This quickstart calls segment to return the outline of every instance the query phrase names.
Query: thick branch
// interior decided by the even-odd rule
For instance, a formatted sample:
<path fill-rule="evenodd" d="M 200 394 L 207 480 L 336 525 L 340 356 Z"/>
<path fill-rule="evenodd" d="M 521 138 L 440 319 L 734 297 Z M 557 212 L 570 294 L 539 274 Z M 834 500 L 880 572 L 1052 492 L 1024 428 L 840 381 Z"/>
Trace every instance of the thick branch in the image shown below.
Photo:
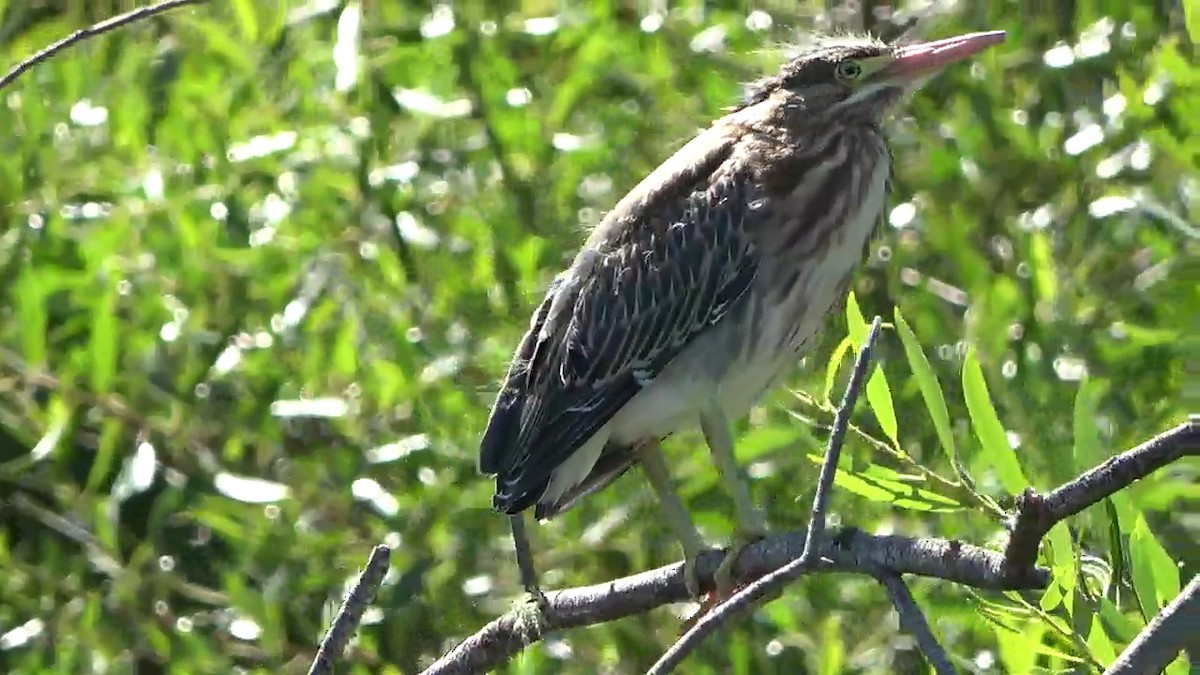
<path fill-rule="evenodd" d="M 542 616 L 530 608 L 519 608 L 506 613 L 460 643 L 426 670 L 424 675 L 444 675 L 482 672 L 495 668 L 551 631 L 597 624 L 647 612 L 669 603 L 686 602 L 691 599 L 684 585 L 681 563 L 677 563 L 602 584 L 547 593 L 548 608 Z M 874 574 L 881 569 L 941 579 L 981 589 L 1000 590 L 1024 590 L 1045 588 L 1049 580 L 1048 570 L 1035 568 L 1022 578 L 1004 580 L 1001 574 L 1003 559 L 999 553 L 971 545 L 947 540 L 871 535 L 852 529 L 831 531 L 818 540 L 815 573 L 834 572 Z M 799 530 L 768 537 L 746 548 L 740 557 L 734 574 L 742 584 L 759 578 L 800 557 L 807 531 Z M 714 574 L 724 555 L 722 551 L 712 549 L 699 556 L 698 569 L 702 586 L 712 588 Z"/>
<path fill-rule="evenodd" d="M 1029 488 L 1019 497 L 1011 536 L 1005 551 L 1006 572 L 1018 576 L 1035 563 L 1042 539 L 1055 524 L 1095 504 L 1185 455 L 1196 455 L 1200 450 L 1200 422 L 1194 418 L 1106 461 L 1044 496 Z"/>
<path fill-rule="evenodd" d="M 1128 675 L 1163 672 L 1166 667 L 1185 647 L 1193 650 L 1200 649 L 1200 575 L 1196 575 L 1175 599 L 1165 607 L 1158 614 L 1105 672 L 1105 675 Z"/>

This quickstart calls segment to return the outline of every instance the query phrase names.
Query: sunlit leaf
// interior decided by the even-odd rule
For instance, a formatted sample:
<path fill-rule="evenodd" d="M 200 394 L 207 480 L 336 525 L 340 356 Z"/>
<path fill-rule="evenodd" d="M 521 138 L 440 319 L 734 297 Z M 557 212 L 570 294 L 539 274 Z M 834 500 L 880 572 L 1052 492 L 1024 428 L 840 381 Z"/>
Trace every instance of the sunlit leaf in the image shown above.
<path fill-rule="evenodd" d="M 968 351 L 963 368 L 963 385 L 965 398 L 975 435 L 982 445 L 983 458 L 996 472 L 1001 483 L 1007 491 L 1013 494 L 1021 492 L 1028 484 L 994 408 L 978 361 L 973 349 Z"/>
<path fill-rule="evenodd" d="M 118 355 L 118 346 L 116 304 L 117 296 L 115 292 L 107 292 L 92 314 L 92 332 L 90 341 L 91 361 L 91 384 L 97 392 L 107 392 L 111 386 L 117 369 Z"/>
<path fill-rule="evenodd" d="M 898 307 L 895 311 L 896 328 L 904 348 L 909 365 L 917 382 L 941 445 L 951 462 L 955 461 L 955 448 L 949 415 L 942 390 L 930 364 L 917 338 L 901 314 Z"/>
<path fill-rule="evenodd" d="M 46 333 L 47 320 L 45 297 L 48 291 L 44 275 L 37 270 L 27 269 L 18 276 L 15 292 L 18 319 L 21 332 L 24 358 L 32 366 L 41 366 L 46 360 Z"/>
<path fill-rule="evenodd" d="M 1185 23 L 1188 34 L 1194 44 L 1200 43 L 1200 0 L 1183 0 L 1183 10 L 1185 18 Z"/>
<path fill-rule="evenodd" d="M 1087 637 L 1087 645 L 1094 656 L 1105 666 L 1110 665 L 1117 656 L 1112 642 L 1106 633 L 1099 614 L 1095 614 L 1092 618 L 1092 622 Z"/>
<path fill-rule="evenodd" d="M 848 335 L 841 340 L 837 346 L 832 352 L 826 367 L 825 385 L 823 393 L 823 400 L 827 402 L 831 401 L 831 397 L 837 374 L 848 352 L 853 345 L 853 339 Z"/>
<path fill-rule="evenodd" d="M 1149 618 L 1158 613 L 1162 607 L 1174 599 L 1180 593 L 1180 575 L 1178 567 L 1156 538 L 1143 517 L 1139 514 L 1129 537 L 1130 569 L 1135 590 L 1145 615 Z"/>
<path fill-rule="evenodd" d="M 1066 522 L 1061 522 L 1052 527 L 1046 538 L 1047 546 L 1050 555 L 1052 572 L 1055 581 L 1054 585 L 1061 591 L 1062 602 L 1068 615 L 1074 614 L 1074 594 L 1076 586 L 1077 572 L 1077 560 L 1076 549 Z"/>
<path fill-rule="evenodd" d="M 259 31 L 258 26 L 258 21 L 255 7 L 256 3 L 251 0 L 233 0 L 232 4 L 237 22 L 243 36 L 248 40 L 252 41 L 257 39 Z"/>
<path fill-rule="evenodd" d="M 873 370 L 867 382 L 866 389 L 867 400 L 879 424 L 894 446 L 898 446 L 898 426 L 889 386 L 881 367 L 873 365 Z M 864 346 L 871 326 L 864 320 L 853 292 L 848 295 L 846 310 L 850 337 L 853 339 L 855 347 L 860 350 Z M 879 354 L 878 339 L 874 353 Z"/>

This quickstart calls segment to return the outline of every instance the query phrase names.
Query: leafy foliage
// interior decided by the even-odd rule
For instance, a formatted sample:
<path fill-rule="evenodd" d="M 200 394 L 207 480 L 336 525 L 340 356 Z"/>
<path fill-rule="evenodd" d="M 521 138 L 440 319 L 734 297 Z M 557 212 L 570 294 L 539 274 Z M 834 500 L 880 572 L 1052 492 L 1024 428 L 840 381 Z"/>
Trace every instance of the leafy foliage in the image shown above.
<path fill-rule="evenodd" d="M 491 483 L 476 475 L 474 454 L 496 383 L 540 293 L 603 210 L 738 95 L 741 83 L 779 62 L 773 46 L 814 25 L 813 3 L 686 3 L 661 15 L 624 3 L 276 3 L 240 1 L 188 9 L 90 41 L 39 67 L 0 95 L 0 671 L 25 673 L 162 669 L 182 672 L 275 671 L 306 666 L 344 588 L 377 541 L 393 546 L 393 570 L 349 655 L 347 672 L 412 672 L 511 604 L 519 591 L 504 519 L 488 511 Z M 929 35 L 1004 27 L 1008 43 L 931 81 L 893 127 L 897 177 L 889 221 L 846 307 L 802 369 L 743 423 L 738 444 L 773 528 L 802 527 L 842 365 L 873 315 L 892 316 L 838 475 L 832 515 L 844 524 L 997 543 L 1012 494 L 1028 485 L 1043 490 L 1175 423 L 1186 413 L 1184 356 L 1197 347 L 1200 131 L 1200 67 L 1194 62 L 1195 2 L 976 3 L 930 21 Z M 986 594 L 928 582 L 914 588 L 949 651 L 983 673 L 1101 669 L 1198 570 L 1200 469 L 1193 461 L 1151 477 L 1052 531 L 1042 555 L 1055 580 L 1042 597 Z M 690 672 L 910 672 L 921 662 L 883 595 L 868 579 L 801 584 L 690 660 Z M 595 583 L 678 559 L 642 479 L 631 474 L 564 517 L 534 530 L 537 559 L 548 587 Z M 648 666 L 679 633 L 679 618 L 660 612 L 557 638 L 527 651 L 509 672 L 633 672 Z M 10 63 L 101 17 L 87 3 L 0 3 L 0 54 Z M 681 434 L 668 448 L 684 498 L 714 543 L 730 533 L 729 504 L 695 434 Z"/>

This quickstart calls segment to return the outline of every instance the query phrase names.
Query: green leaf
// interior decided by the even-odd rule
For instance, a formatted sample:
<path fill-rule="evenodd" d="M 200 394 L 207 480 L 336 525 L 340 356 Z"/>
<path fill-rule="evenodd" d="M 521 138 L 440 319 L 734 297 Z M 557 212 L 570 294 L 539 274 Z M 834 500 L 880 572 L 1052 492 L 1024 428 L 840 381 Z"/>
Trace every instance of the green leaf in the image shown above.
<path fill-rule="evenodd" d="M 358 357 L 360 336 L 359 331 L 360 327 L 358 322 L 348 317 L 340 323 L 332 355 L 332 365 L 337 373 L 345 376 L 352 377 L 358 372 Z"/>
<path fill-rule="evenodd" d="M 1106 597 L 1101 597 L 1099 603 L 1099 612 L 1104 621 L 1110 635 L 1119 643 L 1127 643 L 1131 641 L 1139 634 L 1146 624 L 1134 616 L 1123 612 L 1110 600 Z"/>
<path fill-rule="evenodd" d="M 837 373 L 845 357 L 853 342 L 849 335 L 842 339 L 832 353 L 827 366 L 823 399 L 827 403 L 831 402 L 831 395 L 834 386 Z"/>
<path fill-rule="evenodd" d="M 1148 620 L 1159 612 L 1163 606 L 1172 601 L 1180 593 L 1180 577 L 1178 567 L 1155 537 L 1144 518 L 1139 514 L 1129 537 L 1130 565 L 1134 588 L 1142 607 L 1143 613 Z"/>
<path fill-rule="evenodd" d="M 108 291 L 94 309 L 92 317 L 92 330 L 90 338 L 91 366 L 91 384 L 97 393 L 107 393 L 116 374 L 118 357 L 117 353 L 118 349 L 116 309 L 117 293 Z"/>
<path fill-rule="evenodd" d="M 1039 624 L 1031 622 L 1018 633 L 996 630 L 997 640 L 1004 672 L 1015 673 L 1034 673 L 1038 658 L 1037 647 L 1042 641 L 1046 628 Z"/>
<path fill-rule="evenodd" d="M 1183 5 L 1183 9 L 1186 29 L 1191 40 L 1194 44 L 1200 42 L 1200 0 L 1184 0 Z"/>
<path fill-rule="evenodd" d="M 1051 528 L 1047 536 L 1048 548 L 1055 585 L 1059 587 L 1061 592 L 1063 605 L 1068 615 L 1073 615 L 1073 603 L 1077 577 L 1077 569 L 1078 559 L 1070 531 L 1065 522 L 1060 522 Z"/>
<path fill-rule="evenodd" d="M 1015 495 L 1029 485 L 1023 474 L 1019 462 L 993 406 L 978 360 L 973 349 L 968 349 L 963 369 L 963 385 L 966 404 L 975 434 L 981 444 L 983 453 L 982 458 L 992 466 L 1005 490 Z"/>
<path fill-rule="evenodd" d="M 898 426 L 893 403 L 886 377 L 881 368 L 876 364 L 866 386 L 866 392 L 868 403 L 885 434 L 892 442 L 893 446 L 898 447 Z M 848 297 L 846 309 L 849 332 L 856 348 L 861 350 L 869 333 L 870 326 L 865 320 L 859 308 L 855 295 L 852 291 Z"/>
<path fill-rule="evenodd" d="M 1039 607 L 1044 611 L 1050 612 L 1059 606 L 1063 599 L 1063 594 L 1062 589 L 1057 580 L 1053 580 L 1045 590 L 1039 602 Z"/>
<path fill-rule="evenodd" d="M 1073 452 L 1075 469 L 1081 472 L 1099 465 L 1102 459 L 1099 444 L 1099 432 L 1096 424 L 1098 389 L 1097 383 L 1086 376 L 1081 380 L 1079 389 L 1075 398 L 1073 414 L 1073 431 L 1074 443 Z"/>
<path fill-rule="evenodd" d="M 855 473 L 851 473 L 840 467 L 835 475 L 835 486 L 872 501 L 891 504 L 896 507 L 915 511 L 944 513 L 962 510 L 967 507 L 954 499 L 890 478 L 899 475 L 890 469 L 876 465 L 870 465 L 865 470 Z M 818 455 L 809 454 L 805 456 L 815 465 L 819 466 L 824 458 Z"/>
<path fill-rule="evenodd" d="M 917 338 L 897 308 L 895 312 L 895 324 L 906 354 L 907 360 L 917 382 L 940 443 L 952 463 L 955 461 L 955 449 L 948 411 L 942 390 L 930 364 Z"/>
<path fill-rule="evenodd" d="M 18 278 L 15 296 L 23 346 L 23 354 L 30 366 L 42 366 L 46 360 L 46 330 L 48 321 L 45 300 L 49 292 L 46 281 L 47 274 L 28 268 Z"/>
<path fill-rule="evenodd" d="M 259 31 L 257 17 L 255 11 L 255 3 L 250 0 L 233 0 L 234 13 L 243 36 L 249 41 L 256 41 Z"/>
<path fill-rule="evenodd" d="M 1111 640 L 1106 633 L 1099 614 L 1094 613 L 1086 642 L 1093 656 L 1106 666 L 1110 665 L 1116 658 L 1116 653 Z"/>

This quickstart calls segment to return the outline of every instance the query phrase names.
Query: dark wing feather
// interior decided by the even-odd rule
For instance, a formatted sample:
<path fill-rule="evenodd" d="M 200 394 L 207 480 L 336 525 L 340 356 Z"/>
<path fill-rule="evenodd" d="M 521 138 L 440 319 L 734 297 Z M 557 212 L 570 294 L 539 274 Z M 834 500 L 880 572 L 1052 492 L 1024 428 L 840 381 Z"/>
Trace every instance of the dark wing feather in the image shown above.
<path fill-rule="evenodd" d="M 529 507 L 542 495 L 554 469 L 582 446 L 697 336 L 722 319 L 729 308 L 751 286 L 758 269 L 758 257 L 748 231 L 771 214 L 770 202 L 731 155 L 735 140 L 713 128 L 693 141 L 625 198 L 600 226 L 570 270 L 548 291 L 517 351 L 481 444 L 480 468 L 497 475 L 496 508 L 512 514 Z"/>

